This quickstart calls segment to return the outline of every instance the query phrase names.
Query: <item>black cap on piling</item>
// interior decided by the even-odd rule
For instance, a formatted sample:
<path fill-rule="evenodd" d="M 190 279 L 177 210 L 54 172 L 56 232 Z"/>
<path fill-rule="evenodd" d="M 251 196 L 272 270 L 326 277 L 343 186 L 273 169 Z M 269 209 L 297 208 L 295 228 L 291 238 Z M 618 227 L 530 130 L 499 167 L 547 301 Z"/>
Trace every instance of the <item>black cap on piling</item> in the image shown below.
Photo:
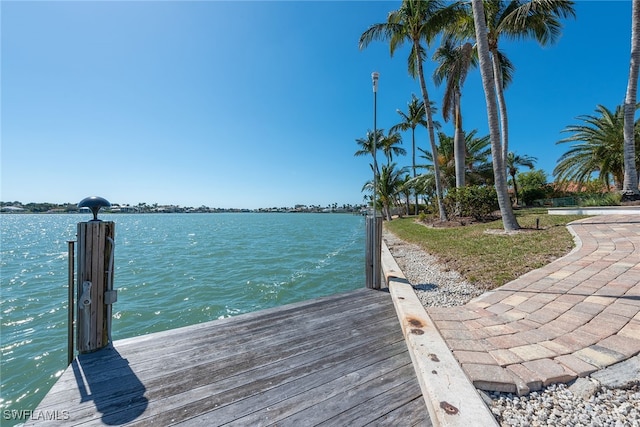
<path fill-rule="evenodd" d="M 78 208 L 86 207 L 90 209 L 93 214 L 93 221 L 101 221 L 97 217 L 99 210 L 103 207 L 111 207 L 110 202 L 105 199 L 101 197 L 95 196 L 91 196 L 85 198 L 78 203 Z"/>

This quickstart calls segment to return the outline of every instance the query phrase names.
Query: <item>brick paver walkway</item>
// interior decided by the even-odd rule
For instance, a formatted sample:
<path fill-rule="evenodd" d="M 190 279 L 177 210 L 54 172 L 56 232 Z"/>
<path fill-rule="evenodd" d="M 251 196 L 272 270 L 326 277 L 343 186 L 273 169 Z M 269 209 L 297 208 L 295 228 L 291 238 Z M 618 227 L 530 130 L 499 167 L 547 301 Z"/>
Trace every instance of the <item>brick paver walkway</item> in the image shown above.
<path fill-rule="evenodd" d="M 465 372 L 477 388 L 489 391 L 516 392 L 523 395 L 552 383 L 566 382 L 629 358 L 640 353 L 640 215 L 609 215 L 592 217 L 572 223 L 570 227 L 577 237 L 577 248 L 568 255 L 477 298 L 462 307 L 430 307 L 427 311 Z"/>

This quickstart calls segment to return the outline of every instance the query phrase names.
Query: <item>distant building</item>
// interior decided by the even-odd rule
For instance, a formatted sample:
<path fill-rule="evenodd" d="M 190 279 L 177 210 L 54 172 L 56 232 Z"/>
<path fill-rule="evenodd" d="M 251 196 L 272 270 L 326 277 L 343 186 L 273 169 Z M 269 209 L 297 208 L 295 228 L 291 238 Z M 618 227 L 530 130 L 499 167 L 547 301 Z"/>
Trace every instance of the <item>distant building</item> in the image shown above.
<path fill-rule="evenodd" d="M 0 212 L 11 213 L 16 213 L 25 212 L 25 209 L 20 207 L 14 206 L 2 206 L 4 207 L 0 207 Z"/>

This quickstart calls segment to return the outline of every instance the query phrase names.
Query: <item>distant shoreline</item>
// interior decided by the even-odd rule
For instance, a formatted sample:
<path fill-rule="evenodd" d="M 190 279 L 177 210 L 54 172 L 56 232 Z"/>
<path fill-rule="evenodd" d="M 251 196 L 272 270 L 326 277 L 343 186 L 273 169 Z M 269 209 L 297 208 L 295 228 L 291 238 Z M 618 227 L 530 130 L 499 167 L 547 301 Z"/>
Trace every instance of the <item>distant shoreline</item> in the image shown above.
<path fill-rule="evenodd" d="M 210 208 L 206 206 L 195 207 L 182 207 L 178 205 L 148 205 L 144 203 L 135 206 L 127 205 L 113 205 L 108 209 L 102 209 L 101 213 L 121 214 L 165 213 L 339 213 L 362 214 L 367 210 L 367 205 L 346 205 L 338 206 L 334 204 L 330 206 L 317 206 L 297 205 L 293 207 L 279 207 L 253 209 L 241 208 Z M 0 202 L 0 214 L 83 214 L 90 213 L 88 208 L 78 209 L 77 205 L 71 204 L 29 203 L 30 204 Z"/>

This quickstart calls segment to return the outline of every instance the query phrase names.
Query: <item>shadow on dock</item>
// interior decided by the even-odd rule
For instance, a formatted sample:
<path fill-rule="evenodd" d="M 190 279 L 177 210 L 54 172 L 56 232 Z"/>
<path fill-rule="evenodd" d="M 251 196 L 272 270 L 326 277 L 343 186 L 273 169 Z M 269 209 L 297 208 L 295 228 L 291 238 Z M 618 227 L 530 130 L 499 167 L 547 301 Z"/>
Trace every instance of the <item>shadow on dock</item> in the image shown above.
<path fill-rule="evenodd" d="M 71 367 L 75 378 L 81 404 L 92 401 L 96 412 L 101 414 L 101 421 L 108 425 L 120 425 L 131 422 L 143 414 L 148 405 L 148 399 L 144 396 L 146 388 L 131 368 L 127 359 L 123 358 L 112 345 L 93 353 L 81 354 L 73 361 Z"/>

